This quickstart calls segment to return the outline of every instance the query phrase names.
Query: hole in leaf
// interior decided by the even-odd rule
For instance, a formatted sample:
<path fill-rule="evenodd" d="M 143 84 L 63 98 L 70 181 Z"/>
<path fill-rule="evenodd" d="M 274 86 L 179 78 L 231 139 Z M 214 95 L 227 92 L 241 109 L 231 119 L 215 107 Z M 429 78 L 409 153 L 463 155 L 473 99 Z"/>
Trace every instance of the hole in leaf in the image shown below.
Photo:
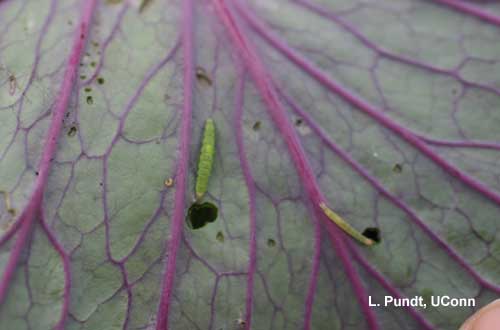
<path fill-rule="evenodd" d="M 267 241 L 267 246 L 270 247 L 275 247 L 276 245 L 276 241 L 273 239 L 269 238 Z"/>
<path fill-rule="evenodd" d="M 366 237 L 371 239 L 377 243 L 381 242 L 380 229 L 376 227 L 367 227 L 363 232 L 362 234 Z"/>
<path fill-rule="evenodd" d="M 77 131 L 77 127 L 75 126 L 71 126 L 69 130 L 68 131 L 67 135 L 70 137 L 71 137 L 75 136 Z"/>
<path fill-rule="evenodd" d="M 207 85 L 210 86 L 212 85 L 212 81 L 205 69 L 201 67 L 197 67 L 196 70 L 196 77 L 199 82 Z"/>
<path fill-rule="evenodd" d="M 225 242 L 224 241 L 224 234 L 220 231 L 218 231 L 216 235 L 217 242 L 218 240 L 221 243 Z"/>
<path fill-rule="evenodd" d="M 205 202 L 200 204 L 196 203 L 192 204 L 188 211 L 187 219 L 188 225 L 191 229 L 198 229 L 204 227 L 208 223 L 212 223 L 217 219 L 218 213 L 218 208 L 213 203 Z"/>
<path fill-rule="evenodd" d="M 91 67 L 96 67 L 96 64 L 98 64 L 94 61 L 93 60 L 90 64 Z"/>
<path fill-rule="evenodd" d="M 295 126 L 299 126 L 303 124 L 303 120 L 300 118 L 299 118 L 295 120 Z"/>
<path fill-rule="evenodd" d="M 100 77 L 97 78 L 97 83 L 101 85 L 104 83 L 104 78 Z"/>
<path fill-rule="evenodd" d="M 89 87 L 85 87 L 87 88 L 84 88 L 84 91 L 88 93 L 92 91 L 93 90 Z"/>
<path fill-rule="evenodd" d="M 396 163 L 393 167 L 392 171 L 395 173 L 401 173 L 403 169 L 403 165 L 399 163 Z"/>
<path fill-rule="evenodd" d="M 252 127 L 253 130 L 256 131 L 260 130 L 261 126 L 261 122 L 260 121 L 256 121 Z"/>
<path fill-rule="evenodd" d="M 91 105 L 93 104 L 93 100 L 92 96 L 88 96 L 86 99 L 87 104 Z"/>
<path fill-rule="evenodd" d="M 84 80 L 85 78 L 86 80 L 86 75 L 80 75 L 80 79 Z"/>

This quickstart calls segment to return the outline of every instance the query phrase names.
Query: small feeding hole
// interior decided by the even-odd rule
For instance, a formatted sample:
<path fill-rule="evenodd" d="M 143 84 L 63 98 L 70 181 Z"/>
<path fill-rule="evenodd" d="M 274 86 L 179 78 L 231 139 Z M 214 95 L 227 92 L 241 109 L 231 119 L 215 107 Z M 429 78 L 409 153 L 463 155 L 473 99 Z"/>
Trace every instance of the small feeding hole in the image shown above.
<path fill-rule="evenodd" d="M 194 202 L 189 209 L 186 221 L 187 221 L 188 225 L 191 229 L 198 229 L 204 227 L 208 223 L 212 223 L 217 219 L 218 213 L 218 208 L 213 203 L 207 202 L 199 204 Z"/>
<path fill-rule="evenodd" d="M 93 103 L 93 97 L 91 96 L 87 96 L 86 100 L 87 104 L 92 105 Z"/>
<path fill-rule="evenodd" d="M 212 85 L 212 81 L 205 69 L 201 67 L 197 67 L 196 70 L 196 77 L 199 82 L 207 85 L 210 86 Z"/>
<path fill-rule="evenodd" d="M 77 131 L 77 127 L 75 126 L 71 126 L 68 131 L 67 135 L 70 137 L 72 137 L 76 135 Z"/>
<path fill-rule="evenodd" d="M 260 130 L 261 126 L 261 121 L 256 121 L 252 127 L 253 130 L 256 131 Z"/>
<path fill-rule="evenodd" d="M 218 231 L 216 235 L 216 238 L 218 242 L 223 243 L 225 238 L 223 233 L 220 231 Z"/>
<path fill-rule="evenodd" d="M 100 77 L 97 78 L 97 83 L 101 85 L 104 84 L 104 78 Z"/>
<path fill-rule="evenodd" d="M 274 239 L 270 238 L 267 241 L 267 246 L 270 247 L 275 247 L 276 245 L 276 241 Z"/>
<path fill-rule="evenodd" d="M 376 227 L 367 227 L 363 232 L 362 234 L 366 237 L 371 239 L 377 243 L 381 242 L 380 229 Z"/>
<path fill-rule="evenodd" d="M 402 172 L 403 168 L 403 165 L 399 163 L 397 163 L 393 166 L 392 170 L 394 173 L 398 173 L 398 174 Z"/>
<path fill-rule="evenodd" d="M 295 126 L 297 126 L 297 127 L 302 125 L 303 123 L 303 119 L 299 118 L 295 120 Z"/>

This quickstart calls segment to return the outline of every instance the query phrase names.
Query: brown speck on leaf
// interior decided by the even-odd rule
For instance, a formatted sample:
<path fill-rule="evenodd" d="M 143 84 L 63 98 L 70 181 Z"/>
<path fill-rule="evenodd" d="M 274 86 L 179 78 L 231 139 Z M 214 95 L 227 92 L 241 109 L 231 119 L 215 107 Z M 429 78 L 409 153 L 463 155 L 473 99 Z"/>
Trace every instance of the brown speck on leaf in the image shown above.
<path fill-rule="evenodd" d="M 296 119 L 295 124 L 295 126 L 299 126 L 303 124 L 303 120 L 301 118 L 297 118 L 299 119 Z"/>
<path fill-rule="evenodd" d="M 165 186 L 168 187 L 172 187 L 174 183 L 174 182 L 173 178 L 167 178 L 164 183 Z"/>
<path fill-rule="evenodd" d="M 218 231 L 216 235 L 217 242 L 218 240 L 221 243 L 223 243 L 225 238 L 224 239 L 224 234 L 220 231 Z"/>
<path fill-rule="evenodd" d="M 8 80 L 9 78 L 9 94 L 11 95 L 15 94 L 17 87 L 17 81 L 16 77 L 12 74 L 10 74 Z"/>
<path fill-rule="evenodd" d="M 395 173 L 401 173 L 403 169 L 403 165 L 399 163 L 397 163 L 393 166 L 392 171 Z"/>
<path fill-rule="evenodd" d="M 75 126 L 71 126 L 69 130 L 68 131 L 67 135 L 70 137 L 72 137 L 76 135 L 77 131 L 77 127 Z"/>
<path fill-rule="evenodd" d="M 261 126 L 261 122 L 260 121 L 256 121 L 252 127 L 253 130 L 256 131 L 260 130 Z"/>
<path fill-rule="evenodd" d="M 97 41 L 93 41 L 92 44 L 94 47 L 99 47 L 99 43 Z"/>
<path fill-rule="evenodd" d="M 210 86 L 212 85 L 212 81 L 208 74 L 204 68 L 198 66 L 196 69 L 196 77 L 199 82 L 203 84 Z"/>

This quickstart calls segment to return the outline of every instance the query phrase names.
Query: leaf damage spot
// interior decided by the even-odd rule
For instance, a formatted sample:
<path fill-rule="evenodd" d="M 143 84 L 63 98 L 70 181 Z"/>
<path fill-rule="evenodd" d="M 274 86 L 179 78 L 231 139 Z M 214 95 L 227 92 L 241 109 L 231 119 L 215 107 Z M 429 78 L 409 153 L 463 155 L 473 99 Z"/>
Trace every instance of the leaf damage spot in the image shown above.
<path fill-rule="evenodd" d="M 267 241 L 267 246 L 271 248 L 276 246 L 276 241 L 274 239 L 270 238 Z"/>
<path fill-rule="evenodd" d="M 252 129 L 255 131 L 259 131 L 261 127 L 261 121 L 257 121 L 253 124 Z"/>
<path fill-rule="evenodd" d="M 393 166 L 392 171 L 395 173 L 402 173 L 403 169 L 403 165 L 399 163 L 397 163 Z"/>
<path fill-rule="evenodd" d="M 91 96 L 87 96 L 86 100 L 87 104 L 92 105 L 93 103 L 93 97 Z"/>
<path fill-rule="evenodd" d="M 70 127 L 67 134 L 70 137 L 74 137 L 76 135 L 77 131 L 77 127 L 74 125 Z"/>
<path fill-rule="evenodd" d="M 104 84 L 105 81 L 104 78 L 100 77 L 97 78 L 97 83 L 101 85 Z"/>
<path fill-rule="evenodd" d="M 377 227 L 367 227 L 362 233 L 362 235 L 372 240 L 377 243 L 379 243 L 381 240 L 380 229 Z"/>
<path fill-rule="evenodd" d="M 216 235 L 216 238 L 218 242 L 223 243 L 225 238 L 223 233 L 220 231 L 218 231 Z"/>
<path fill-rule="evenodd" d="M 84 90 L 87 94 L 88 93 L 92 91 L 92 88 L 88 87 L 85 87 Z"/>
<path fill-rule="evenodd" d="M 196 69 L 196 77 L 198 81 L 199 82 L 208 86 L 212 86 L 212 80 L 206 71 L 203 67 L 198 66 Z"/>
<path fill-rule="evenodd" d="M 217 219 L 218 213 L 218 208 L 213 203 L 207 202 L 199 204 L 194 202 L 189 209 L 186 221 L 187 221 L 188 225 L 191 229 L 198 229 L 204 227 L 208 223 L 212 223 Z"/>
<path fill-rule="evenodd" d="M 174 183 L 174 179 L 172 177 L 168 177 L 170 178 L 167 178 L 164 182 L 165 187 L 172 187 Z"/>

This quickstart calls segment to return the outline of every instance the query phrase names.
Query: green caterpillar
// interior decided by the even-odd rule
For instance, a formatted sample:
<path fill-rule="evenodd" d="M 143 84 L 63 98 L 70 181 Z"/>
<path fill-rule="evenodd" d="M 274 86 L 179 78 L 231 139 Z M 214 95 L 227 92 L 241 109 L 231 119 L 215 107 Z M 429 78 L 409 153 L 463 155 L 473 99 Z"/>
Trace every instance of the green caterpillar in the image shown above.
<path fill-rule="evenodd" d="M 200 200 L 207 191 L 209 179 L 211 174 L 215 152 L 215 125 L 213 119 L 210 118 L 206 120 L 204 130 L 199 159 L 198 164 L 198 168 L 195 189 L 196 200 Z"/>

